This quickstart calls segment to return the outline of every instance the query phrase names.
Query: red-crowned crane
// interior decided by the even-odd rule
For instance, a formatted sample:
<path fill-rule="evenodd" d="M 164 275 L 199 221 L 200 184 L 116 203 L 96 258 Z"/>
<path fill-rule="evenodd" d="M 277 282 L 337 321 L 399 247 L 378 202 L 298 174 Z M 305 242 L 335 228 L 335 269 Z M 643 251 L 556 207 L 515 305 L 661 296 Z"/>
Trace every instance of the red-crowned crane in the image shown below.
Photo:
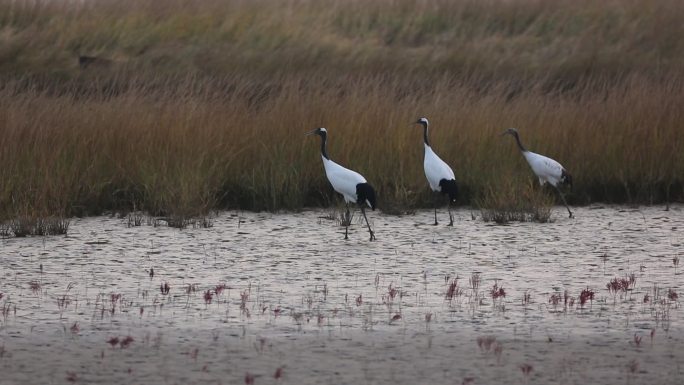
<path fill-rule="evenodd" d="M 318 135 L 322 138 L 321 147 L 321 155 L 327 178 L 336 192 L 340 193 L 344 198 L 346 205 L 345 240 L 348 239 L 348 230 L 350 214 L 349 207 L 350 202 L 358 204 L 366 222 L 370 235 L 370 241 L 375 240 L 375 235 L 371 228 L 365 212 L 365 205 L 368 205 L 373 211 L 376 206 L 376 198 L 374 189 L 366 180 L 363 176 L 356 172 L 343 167 L 330 159 L 326 151 L 327 137 L 327 130 L 324 128 L 318 128 L 305 135 Z"/>
<path fill-rule="evenodd" d="M 432 149 L 429 143 L 428 134 L 429 122 L 427 118 L 421 117 L 414 123 L 421 125 L 424 131 L 424 169 L 426 177 L 432 190 L 448 196 L 448 210 L 450 221 L 448 226 L 453 226 L 453 216 L 451 210 L 451 204 L 456 201 L 458 190 L 453 170 L 441 159 L 437 155 Z M 435 199 L 435 220 L 434 225 L 438 225 L 437 216 L 438 199 Z"/>
<path fill-rule="evenodd" d="M 508 128 L 502 135 L 510 135 L 514 137 L 518 146 L 522 154 L 539 180 L 540 186 L 548 183 L 554 187 L 559 194 L 568 211 L 570 218 L 573 218 L 573 214 L 568 205 L 563 194 L 558 185 L 567 184 L 572 188 L 572 177 L 560 163 L 543 155 L 537 154 L 525 149 L 521 142 L 518 132 L 515 128 Z"/>

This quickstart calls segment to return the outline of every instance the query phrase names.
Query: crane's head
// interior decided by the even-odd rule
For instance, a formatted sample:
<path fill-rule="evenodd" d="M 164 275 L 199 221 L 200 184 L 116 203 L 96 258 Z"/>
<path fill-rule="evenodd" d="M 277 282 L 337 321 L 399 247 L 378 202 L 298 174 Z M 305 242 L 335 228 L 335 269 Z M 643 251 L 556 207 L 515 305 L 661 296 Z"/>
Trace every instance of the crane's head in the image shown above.
<path fill-rule="evenodd" d="M 429 123 L 427 118 L 423 117 L 422 117 L 413 123 L 415 124 L 419 124 L 425 128 L 427 127 Z"/>
<path fill-rule="evenodd" d="M 326 137 L 324 136 L 328 133 L 327 132 L 326 128 L 323 128 L 321 127 L 306 133 L 305 135 L 307 136 L 314 135 L 318 135 L 322 137 Z"/>
<path fill-rule="evenodd" d="M 509 128 L 501 134 L 501 136 L 508 135 L 506 134 L 510 135 L 514 136 L 514 137 L 518 135 L 518 133 L 517 129 L 513 128 Z"/>

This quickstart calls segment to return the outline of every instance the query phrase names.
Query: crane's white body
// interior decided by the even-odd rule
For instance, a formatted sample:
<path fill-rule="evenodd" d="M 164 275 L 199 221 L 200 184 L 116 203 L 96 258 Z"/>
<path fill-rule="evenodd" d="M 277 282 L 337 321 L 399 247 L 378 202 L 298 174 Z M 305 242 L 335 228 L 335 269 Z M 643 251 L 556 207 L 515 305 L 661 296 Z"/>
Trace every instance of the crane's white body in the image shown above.
<path fill-rule="evenodd" d="M 361 174 L 346 168 L 334 162 L 328 157 L 326 149 L 327 137 L 327 129 L 320 127 L 306 134 L 309 135 L 319 135 L 321 138 L 321 156 L 325 170 L 326 176 L 335 191 L 342 195 L 347 205 L 346 215 L 344 216 L 342 221 L 345 226 L 345 240 L 348 239 L 348 228 L 351 222 L 351 216 L 349 210 L 349 203 L 358 203 L 367 225 L 371 241 L 376 240 L 372 230 L 364 209 L 363 203 L 367 204 L 370 208 L 374 210 L 376 201 L 374 189 L 372 187 Z"/>
<path fill-rule="evenodd" d="M 444 179 L 449 180 L 456 179 L 453 170 L 440 158 L 437 155 L 428 144 L 424 144 L 424 170 L 431 189 L 436 192 L 441 192 L 440 180 Z"/>
<path fill-rule="evenodd" d="M 544 185 L 544 183 L 549 183 L 556 188 L 561 181 L 562 176 L 565 169 L 559 162 L 545 156 L 528 151 L 522 151 L 522 153 L 532 170 L 538 178 L 540 185 Z"/>
<path fill-rule="evenodd" d="M 558 192 L 569 213 L 569 217 L 573 219 L 573 214 L 568 205 L 563 194 L 559 188 L 559 184 L 564 183 L 572 184 L 572 178 L 565 168 L 558 162 L 552 159 L 542 155 L 534 153 L 525 149 L 520 140 L 518 132 L 515 128 L 508 128 L 502 135 L 509 135 L 513 136 L 519 149 L 526 160 L 542 186 L 546 183 L 551 184 Z"/>
<path fill-rule="evenodd" d="M 346 203 L 356 203 L 358 199 L 357 196 L 357 185 L 361 183 L 367 183 L 366 179 L 360 174 L 352 170 L 346 168 L 323 156 L 321 156 L 324 166 L 327 178 L 333 187 L 334 190 L 342 195 Z M 371 206 L 370 202 L 366 201 L 366 202 L 370 208 Z"/>

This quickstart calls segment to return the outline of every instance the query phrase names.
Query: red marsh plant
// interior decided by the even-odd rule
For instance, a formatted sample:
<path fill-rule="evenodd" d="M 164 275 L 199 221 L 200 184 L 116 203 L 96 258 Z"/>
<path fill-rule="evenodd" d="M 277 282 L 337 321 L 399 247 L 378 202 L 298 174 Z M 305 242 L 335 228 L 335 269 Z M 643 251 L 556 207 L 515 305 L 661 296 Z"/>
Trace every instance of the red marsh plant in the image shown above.
<path fill-rule="evenodd" d="M 594 291 L 588 288 L 585 288 L 580 294 L 579 300 L 580 302 L 580 308 L 583 309 L 587 301 L 590 301 L 591 304 L 593 304 L 593 300 L 595 295 Z"/>
<path fill-rule="evenodd" d="M 276 381 L 282 378 L 284 369 L 283 367 L 278 367 L 275 372 L 273 377 Z"/>
<path fill-rule="evenodd" d="M 114 336 L 114 337 L 109 338 L 106 342 L 111 345 L 112 348 L 114 348 L 118 345 L 120 341 L 118 337 Z"/>
<path fill-rule="evenodd" d="M 35 294 L 39 293 L 41 289 L 41 285 L 39 282 L 35 281 L 31 281 L 30 283 L 29 281 L 29 287 L 34 294 Z"/>
<path fill-rule="evenodd" d="M 362 294 L 358 294 L 360 295 L 355 299 L 356 306 L 360 306 L 364 303 L 363 302 Z"/>
<path fill-rule="evenodd" d="M 554 293 L 549 297 L 548 302 L 548 303 L 552 304 L 552 305 L 554 309 L 555 310 L 560 302 L 561 302 L 562 298 L 560 293 Z"/>
<path fill-rule="evenodd" d="M 127 348 L 134 342 L 134 338 L 131 336 L 129 335 L 120 340 L 119 344 L 121 349 L 123 349 Z"/>
<path fill-rule="evenodd" d="M 203 297 L 205 304 L 206 305 L 211 304 L 213 297 L 211 290 L 206 290 L 204 293 Z"/>
<path fill-rule="evenodd" d="M 450 302 L 456 297 L 460 297 L 463 293 L 463 289 L 458 286 L 458 277 L 457 277 L 448 282 L 447 289 L 445 295 L 445 299 L 449 301 Z"/>
<path fill-rule="evenodd" d="M 635 285 L 636 281 L 636 277 L 634 273 L 632 273 L 625 277 L 616 277 L 612 279 L 606 284 L 606 288 L 608 289 L 609 293 L 612 293 L 614 297 L 614 303 L 618 294 L 624 295 L 626 292 L 631 290 Z"/>
<path fill-rule="evenodd" d="M 669 288 L 668 291 L 667 295 L 669 300 L 673 302 L 676 302 L 678 299 L 678 294 L 673 289 Z"/>
<path fill-rule="evenodd" d="M 529 364 L 526 363 L 519 366 L 521 371 L 526 377 L 530 375 L 530 374 L 533 370 L 533 366 Z"/>
<path fill-rule="evenodd" d="M 170 291 L 170 285 L 166 281 L 160 284 L 160 291 L 162 295 L 168 295 Z"/>
<path fill-rule="evenodd" d="M 633 341 L 634 343 L 637 348 L 640 347 L 641 342 L 642 340 L 642 336 L 635 333 L 633 337 Z"/>
<path fill-rule="evenodd" d="M 675 275 L 677 275 L 677 268 L 679 264 L 680 259 L 678 255 L 674 256 L 672 260 L 675 272 Z"/>
<path fill-rule="evenodd" d="M 222 283 L 217 285 L 216 285 L 214 289 L 214 293 L 218 296 L 220 296 L 224 290 L 228 288 L 226 284 Z"/>
<path fill-rule="evenodd" d="M 499 287 L 497 282 L 495 280 L 493 287 L 490 291 L 490 295 L 495 303 L 496 299 L 501 299 L 506 297 L 506 293 L 503 287 Z"/>

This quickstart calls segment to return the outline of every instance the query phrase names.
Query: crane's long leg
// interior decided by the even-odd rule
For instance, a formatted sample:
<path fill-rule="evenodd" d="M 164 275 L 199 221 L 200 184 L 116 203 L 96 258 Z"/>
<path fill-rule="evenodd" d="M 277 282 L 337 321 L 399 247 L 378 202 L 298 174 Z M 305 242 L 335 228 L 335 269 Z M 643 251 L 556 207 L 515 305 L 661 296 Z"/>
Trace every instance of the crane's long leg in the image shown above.
<path fill-rule="evenodd" d="M 439 195 L 433 193 L 434 198 L 435 197 L 433 202 L 434 204 L 434 220 L 435 218 L 434 225 L 436 226 L 438 225 L 437 216 L 437 210 L 439 199 Z"/>
<path fill-rule="evenodd" d="M 367 224 L 370 235 L 370 241 L 372 241 L 376 239 L 374 233 L 371 228 L 365 212 L 365 208 L 362 206 L 360 206 L 361 210 L 362 213 Z"/>
<path fill-rule="evenodd" d="M 573 218 L 573 214 L 568 205 L 565 198 L 563 193 L 561 191 L 557 186 L 554 186 L 555 188 L 558 192 L 565 206 L 569 213 L 569 218 Z"/>
<path fill-rule="evenodd" d="M 449 199 L 448 204 L 448 210 L 450 221 L 448 225 L 446 226 L 453 226 L 453 217 L 451 209 L 451 199 Z"/>
<path fill-rule="evenodd" d="M 346 213 L 344 218 L 345 230 L 345 240 L 348 240 L 348 228 L 350 224 L 350 216 L 349 205 L 350 204 L 346 203 Z"/>

